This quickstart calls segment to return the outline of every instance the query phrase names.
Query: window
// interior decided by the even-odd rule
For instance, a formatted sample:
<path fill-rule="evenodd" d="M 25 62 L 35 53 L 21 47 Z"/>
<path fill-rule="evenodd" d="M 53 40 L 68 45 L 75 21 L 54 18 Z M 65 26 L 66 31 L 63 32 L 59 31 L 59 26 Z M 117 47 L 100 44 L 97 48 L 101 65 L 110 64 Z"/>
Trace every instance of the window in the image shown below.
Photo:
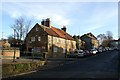
<path fill-rule="evenodd" d="M 54 40 L 54 42 L 57 42 L 57 37 L 55 37 Z"/>
<path fill-rule="evenodd" d="M 47 39 L 50 39 L 48 41 L 51 46 L 52 42 L 52 37 L 51 36 Z"/>
<path fill-rule="evenodd" d="M 35 37 L 31 37 L 31 41 L 35 41 Z"/>
<path fill-rule="evenodd" d="M 38 37 L 38 41 L 41 41 L 41 37 Z"/>
<path fill-rule="evenodd" d="M 60 45 L 62 43 L 62 39 L 60 39 Z"/>
<path fill-rule="evenodd" d="M 38 31 L 38 28 L 36 28 L 36 31 Z"/>
<path fill-rule="evenodd" d="M 54 47 L 54 52 L 57 52 L 57 47 Z"/>

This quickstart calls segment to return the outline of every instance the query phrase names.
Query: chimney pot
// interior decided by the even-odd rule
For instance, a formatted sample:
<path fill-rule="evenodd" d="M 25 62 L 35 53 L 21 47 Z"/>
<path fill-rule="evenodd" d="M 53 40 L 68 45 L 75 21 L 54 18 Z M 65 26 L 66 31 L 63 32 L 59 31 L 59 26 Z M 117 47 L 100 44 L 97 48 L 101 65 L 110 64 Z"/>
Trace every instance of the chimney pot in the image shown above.
<path fill-rule="evenodd" d="M 60 29 L 63 30 L 65 33 L 66 31 L 66 26 L 62 26 L 64 27 Z"/>
<path fill-rule="evenodd" d="M 43 20 L 45 19 L 42 20 L 41 24 L 48 27 L 51 27 L 50 23 L 51 25 L 50 20 L 50 18 L 46 18 L 48 19 Z"/>

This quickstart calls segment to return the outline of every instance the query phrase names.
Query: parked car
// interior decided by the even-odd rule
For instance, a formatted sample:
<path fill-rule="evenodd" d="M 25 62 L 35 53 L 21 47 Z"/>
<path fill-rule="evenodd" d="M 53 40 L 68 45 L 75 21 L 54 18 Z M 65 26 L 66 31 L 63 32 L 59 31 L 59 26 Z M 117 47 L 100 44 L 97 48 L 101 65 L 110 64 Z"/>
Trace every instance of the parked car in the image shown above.
<path fill-rule="evenodd" d="M 119 50 L 118 47 L 114 47 L 113 49 L 115 50 Z"/>
<path fill-rule="evenodd" d="M 102 49 L 98 49 L 98 52 L 101 53 L 102 51 Z"/>
<path fill-rule="evenodd" d="M 106 47 L 105 50 L 108 51 L 109 49 L 109 47 Z"/>
<path fill-rule="evenodd" d="M 76 53 L 71 53 L 66 55 L 68 56 L 66 57 L 71 58 L 76 58 L 78 54 Z"/>
<path fill-rule="evenodd" d="M 104 47 L 102 50 L 104 53 L 106 51 Z"/>
<path fill-rule="evenodd" d="M 84 56 L 89 56 L 93 54 L 89 51 L 89 50 L 85 50 L 84 52 Z"/>
<path fill-rule="evenodd" d="M 91 49 L 90 53 L 91 52 L 93 54 L 97 54 L 98 51 L 95 49 Z"/>
<path fill-rule="evenodd" d="M 67 57 L 71 58 L 84 57 L 84 51 L 82 50 L 77 50 L 73 53 L 71 53 L 67 55 Z"/>
<path fill-rule="evenodd" d="M 113 48 L 109 48 L 110 51 L 114 49 Z"/>
<path fill-rule="evenodd" d="M 79 57 L 84 57 L 85 52 L 82 50 L 78 50 L 76 51 L 78 55 L 76 56 Z"/>

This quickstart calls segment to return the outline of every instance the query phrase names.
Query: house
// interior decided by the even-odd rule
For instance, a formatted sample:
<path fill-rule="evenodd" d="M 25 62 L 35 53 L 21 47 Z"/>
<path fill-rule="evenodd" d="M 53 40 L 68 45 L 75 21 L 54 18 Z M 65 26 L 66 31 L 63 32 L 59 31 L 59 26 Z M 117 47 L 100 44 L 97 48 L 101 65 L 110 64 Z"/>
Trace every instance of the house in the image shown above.
<path fill-rule="evenodd" d="M 49 18 L 48 18 L 44 20 L 42 20 L 41 25 L 37 23 L 35 25 L 29 32 L 26 37 L 25 41 L 26 47 L 26 51 L 31 52 L 32 52 L 33 49 L 33 52 L 41 54 L 44 52 L 48 52 L 48 57 L 62 57 L 64 56 L 63 52 L 67 51 L 69 53 L 70 51 L 74 51 L 76 48 L 76 42 L 72 37 L 71 35 L 66 32 L 66 28 L 64 25 L 64 27 L 60 29 L 56 28 L 53 26 L 51 26 L 51 22 Z"/>
<path fill-rule="evenodd" d="M 116 40 L 109 40 L 108 47 L 115 48 L 113 47 L 117 47 L 120 48 L 120 39 Z"/>
<path fill-rule="evenodd" d="M 112 41 L 113 40 L 103 40 L 102 44 L 100 45 L 103 47 L 110 47 L 110 45 Z"/>
<path fill-rule="evenodd" d="M 85 34 L 80 37 L 82 41 L 84 41 L 85 42 L 84 49 L 89 50 L 93 48 L 98 48 L 99 44 L 99 43 L 96 37 L 91 33 L 86 33 L 88 34 Z"/>

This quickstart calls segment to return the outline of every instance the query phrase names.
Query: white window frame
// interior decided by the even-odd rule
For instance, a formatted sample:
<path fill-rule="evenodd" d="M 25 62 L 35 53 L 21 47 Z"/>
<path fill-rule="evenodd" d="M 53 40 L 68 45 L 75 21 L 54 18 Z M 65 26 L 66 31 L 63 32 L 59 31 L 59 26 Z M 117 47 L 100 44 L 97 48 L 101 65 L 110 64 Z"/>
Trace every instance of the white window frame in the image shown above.
<path fill-rule="evenodd" d="M 31 41 L 34 42 L 35 41 L 35 37 L 31 37 Z"/>
<path fill-rule="evenodd" d="M 54 37 L 54 42 L 57 42 L 57 37 Z"/>
<path fill-rule="evenodd" d="M 41 37 L 39 35 L 38 40 L 39 41 L 41 41 Z"/>
<path fill-rule="evenodd" d="M 54 52 L 57 52 L 57 47 L 54 47 Z"/>

